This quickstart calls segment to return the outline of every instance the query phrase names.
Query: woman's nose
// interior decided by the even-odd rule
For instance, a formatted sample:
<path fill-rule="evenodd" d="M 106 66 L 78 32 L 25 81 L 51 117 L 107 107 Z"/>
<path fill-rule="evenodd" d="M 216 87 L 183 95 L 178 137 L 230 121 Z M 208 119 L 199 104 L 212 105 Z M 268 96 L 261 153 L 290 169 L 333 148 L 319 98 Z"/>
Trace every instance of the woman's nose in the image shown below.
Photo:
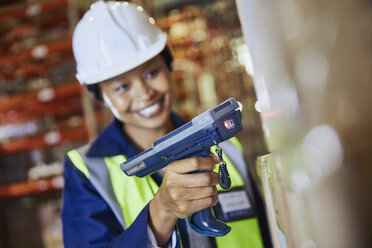
<path fill-rule="evenodd" d="M 135 86 L 136 95 L 135 95 L 137 99 L 144 100 L 150 99 L 154 92 L 154 89 L 151 88 L 145 81 L 146 80 L 141 79 L 137 79 L 136 82 L 136 88 Z"/>

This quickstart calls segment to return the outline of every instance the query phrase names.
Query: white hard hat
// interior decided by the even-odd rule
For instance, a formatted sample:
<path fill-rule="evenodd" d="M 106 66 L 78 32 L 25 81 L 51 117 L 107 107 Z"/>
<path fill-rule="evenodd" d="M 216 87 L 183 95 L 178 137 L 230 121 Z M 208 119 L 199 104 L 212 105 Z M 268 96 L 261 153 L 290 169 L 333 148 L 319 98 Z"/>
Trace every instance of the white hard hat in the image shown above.
<path fill-rule="evenodd" d="M 119 2 L 109 1 L 107 2 L 99 1 L 92 4 L 90 8 L 76 26 L 73 37 L 73 51 L 77 65 L 77 72 L 76 76 L 81 84 L 94 84 L 114 77 L 130 70 L 144 63 L 159 54 L 166 47 L 167 34 L 154 24 L 154 19 L 150 18 L 142 7 L 126 2 Z"/>

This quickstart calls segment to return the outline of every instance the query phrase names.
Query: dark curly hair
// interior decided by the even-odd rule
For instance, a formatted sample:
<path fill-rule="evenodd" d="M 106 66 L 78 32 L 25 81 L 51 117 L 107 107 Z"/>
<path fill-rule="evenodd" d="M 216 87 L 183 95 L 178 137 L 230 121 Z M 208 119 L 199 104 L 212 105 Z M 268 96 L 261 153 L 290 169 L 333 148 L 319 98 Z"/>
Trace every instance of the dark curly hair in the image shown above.
<path fill-rule="evenodd" d="M 86 86 L 89 92 L 91 92 L 96 100 L 101 101 L 102 101 L 102 94 L 99 82 L 95 84 L 87 85 Z M 160 54 L 163 58 L 167 66 L 170 71 L 172 70 L 172 64 L 173 58 L 170 49 L 166 46 L 161 52 Z"/>

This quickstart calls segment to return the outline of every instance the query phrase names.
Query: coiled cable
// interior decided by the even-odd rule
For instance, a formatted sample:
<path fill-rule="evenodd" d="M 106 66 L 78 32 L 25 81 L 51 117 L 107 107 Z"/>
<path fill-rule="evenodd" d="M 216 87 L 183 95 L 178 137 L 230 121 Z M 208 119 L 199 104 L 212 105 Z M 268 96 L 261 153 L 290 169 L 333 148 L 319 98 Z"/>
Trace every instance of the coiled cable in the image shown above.
<path fill-rule="evenodd" d="M 229 173 L 227 169 L 227 165 L 225 161 L 223 159 L 222 153 L 222 149 L 217 145 L 215 150 L 218 156 L 221 161 L 221 163 L 219 166 L 218 177 L 219 183 L 222 189 L 227 190 L 231 187 L 231 181 Z"/>

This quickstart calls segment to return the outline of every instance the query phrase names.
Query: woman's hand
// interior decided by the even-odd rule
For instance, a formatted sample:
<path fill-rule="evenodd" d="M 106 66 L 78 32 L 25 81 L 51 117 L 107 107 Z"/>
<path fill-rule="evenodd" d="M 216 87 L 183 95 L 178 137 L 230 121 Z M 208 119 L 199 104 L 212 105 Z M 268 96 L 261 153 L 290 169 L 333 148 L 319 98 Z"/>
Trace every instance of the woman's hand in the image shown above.
<path fill-rule="evenodd" d="M 178 218 L 185 218 L 192 214 L 208 207 L 214 206 L 218 202 L 216 185 L 218 184 L 218 174 L 213 171 L 216 165 L 220 161 L 217 156 L 213 155 L 209 158 L 203 157 L 196 157 L 175 161 L 169 164 L 166 168 L 162 184 L 149 206 L 149 224 L 160 246 L 166 244 L 173 230 L 175 224 Z M 206 172 L 191 174 L 189 173 L 198 170 L 206 170 Z"/>

